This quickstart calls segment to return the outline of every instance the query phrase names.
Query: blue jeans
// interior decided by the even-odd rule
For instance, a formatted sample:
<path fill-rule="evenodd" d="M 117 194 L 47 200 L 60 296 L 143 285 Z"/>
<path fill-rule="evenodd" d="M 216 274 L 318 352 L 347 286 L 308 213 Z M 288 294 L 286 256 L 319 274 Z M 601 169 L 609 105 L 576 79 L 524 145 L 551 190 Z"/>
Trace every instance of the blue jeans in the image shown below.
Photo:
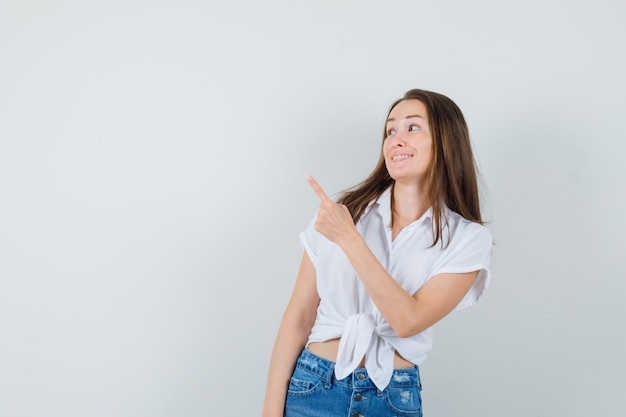
<path fill-rule="evenodd" d="M 418 367 L 394 370 L 389 385 L 382 391 L 375 386 L 368 376 L 366 369 L 362 368 L 357 369 L 349 376 L 341 380 L 337 380 L 334 373 L 334 363 L 317 356 L 305 349 L 297 360 L 296 367 L 291 378 L 286 399 L 285 417 L 393 417 L 399 416 L 422 417 L 421 396 L 421 386 Z"/>

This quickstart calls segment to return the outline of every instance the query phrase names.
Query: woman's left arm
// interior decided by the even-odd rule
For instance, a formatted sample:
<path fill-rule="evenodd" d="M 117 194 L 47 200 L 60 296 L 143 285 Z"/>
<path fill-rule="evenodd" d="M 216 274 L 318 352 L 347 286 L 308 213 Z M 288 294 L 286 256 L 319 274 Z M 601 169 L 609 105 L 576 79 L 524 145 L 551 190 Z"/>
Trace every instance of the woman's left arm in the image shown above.
<path fill-rule="evenodd" d="M 341 248 L 363 283 L 374 304 L 399 337 L 409 337 L 425 330 L 440 320 L 453 310 L 468 292 L 479 272 L 440 274 L 432 278 L 413 295 L 405 291 L 389 274 L 380 263 L 357 230 L 347 207 L 330 199 L 312 177 L 307 177 L 308 182 L 321 200 L 320 208 L 315 225 L 316 230 Z"/>

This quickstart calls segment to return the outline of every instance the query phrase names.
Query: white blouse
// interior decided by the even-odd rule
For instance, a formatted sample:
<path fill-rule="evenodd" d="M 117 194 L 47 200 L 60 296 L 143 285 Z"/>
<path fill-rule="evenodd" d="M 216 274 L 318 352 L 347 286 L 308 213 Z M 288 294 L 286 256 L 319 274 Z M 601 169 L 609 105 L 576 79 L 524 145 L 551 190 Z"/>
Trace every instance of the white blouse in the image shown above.
<path fill-rule="evenodd" d="M 314 219 L 300 236 L 302 244 L 316 269 L 317 279 L 317 290 L 320 297 L 316 320 L 306 344 L 341 338 L 335 369 L 336 377 L 341 380 L 352 373 L 364 357 L 367 371 L 375 385 L 382 390 L 389 384 L 393 370 L 395 349 L 405 359 L 416 365 L 424 361 L 432 345 L 432 327 L 410 337 L 402 338 L 396 334 L 375 306 L 362 283 L 342 250 L 315 230 Z M 461 309 L 475 304 L 487 290 L 489 279 L 489 268 L 492 240 L 488 229 L 481 225 L 467 220 L 455 212 L 446 209 L 448 224 L 443 228 L 442 239 L 450 244 L 443 250 L 439 241 L 433 248 L 432 213 L 430 209 L 419 219 L 405 227 L 392 242 L 391 235 L 391 187 L 366 209 L 356 226 L 371 250 L 388 273 L 410 294 L 415 294 L 430 278 L 443 273 L 460 273 L 480 271 L 472 287 L 455 309 Z"/>

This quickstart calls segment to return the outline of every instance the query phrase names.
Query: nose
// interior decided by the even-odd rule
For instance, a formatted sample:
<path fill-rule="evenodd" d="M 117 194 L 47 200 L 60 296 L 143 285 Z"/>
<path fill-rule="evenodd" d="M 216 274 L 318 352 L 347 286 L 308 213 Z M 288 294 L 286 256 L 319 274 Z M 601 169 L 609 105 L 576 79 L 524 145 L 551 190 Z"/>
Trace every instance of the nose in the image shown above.
<path fill-rule="evenodd" d="M 393 136 L 392 145 L 394 147 L 402 147 L 404 146 L 406 142 L 402 134 L 399 133 Z"/>

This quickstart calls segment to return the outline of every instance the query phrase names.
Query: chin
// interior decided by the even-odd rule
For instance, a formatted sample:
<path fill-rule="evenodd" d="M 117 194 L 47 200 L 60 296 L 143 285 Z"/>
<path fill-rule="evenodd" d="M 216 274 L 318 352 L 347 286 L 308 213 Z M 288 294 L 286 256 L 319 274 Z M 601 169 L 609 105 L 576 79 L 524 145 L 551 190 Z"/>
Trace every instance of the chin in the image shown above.
<path fill-rule="evenodd" d="M 391 178 L 397 183 L 409 184 L 413 184 L 418 185 L 423 183 L 424 179 L 420 177 L 413 175 L 396 175 L 390 174 Z"/>

